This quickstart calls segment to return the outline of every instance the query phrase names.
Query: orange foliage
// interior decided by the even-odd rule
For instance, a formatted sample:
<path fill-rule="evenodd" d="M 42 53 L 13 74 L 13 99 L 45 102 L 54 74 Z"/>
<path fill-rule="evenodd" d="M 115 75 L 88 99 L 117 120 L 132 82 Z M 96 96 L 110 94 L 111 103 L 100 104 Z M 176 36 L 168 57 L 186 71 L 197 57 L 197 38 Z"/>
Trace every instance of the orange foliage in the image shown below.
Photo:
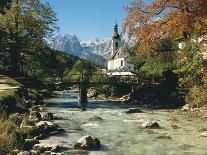
<path fill-rule="evenodd" d="M 172 37 L 184 35 L 182 37 L 186 38 L 190 35 L 195 32 L 199 35 L 207 33 L 207 0 L 154 0 L 151 4 L 146 4 L 142 1 L 135 1 L 131 3 L 131 6 L 126 7 L 127 12 L 128 14 L 125 20 L 123 29 L 125 30 L 129 29 L 135 37 L 136 37 L 140 44 L 140 51 L 145 52 L 150 52 L 152 51 L 151 47 L 154 42 L 159 39 L 163 37 Z"/>

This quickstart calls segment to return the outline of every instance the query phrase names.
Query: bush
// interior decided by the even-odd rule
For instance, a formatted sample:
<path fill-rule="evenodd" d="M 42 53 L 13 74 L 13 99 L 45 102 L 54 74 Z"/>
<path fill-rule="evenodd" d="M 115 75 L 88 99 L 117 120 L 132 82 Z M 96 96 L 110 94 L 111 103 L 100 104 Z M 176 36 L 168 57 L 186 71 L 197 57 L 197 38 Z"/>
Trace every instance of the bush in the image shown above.
<path fill-rule="evenodd" d="M 207 88 L 195 86 L 193 87 L 189 90 L 188 96 L 187 94 L 186 98 L 186 102 L 190 104 L 190 106 L 194 108 L 197 107 L 197 108 L 202 107 L 207 105 L 207 95 L 206 97 L 207 92 Z"/>
<path fill-rule="evenodd" d="M 22 143 L 22 141 L 20 137 L 17 133 L 16 131 L 16 127 L 10 120 L 6 119 L 3 117 L 1 117 L 0 120 L 0 134 L 1 132 L 0 137 L 0 150 L 4 152 L 9 152 L 14 149 L 19 148 L 19 147 Z"/>

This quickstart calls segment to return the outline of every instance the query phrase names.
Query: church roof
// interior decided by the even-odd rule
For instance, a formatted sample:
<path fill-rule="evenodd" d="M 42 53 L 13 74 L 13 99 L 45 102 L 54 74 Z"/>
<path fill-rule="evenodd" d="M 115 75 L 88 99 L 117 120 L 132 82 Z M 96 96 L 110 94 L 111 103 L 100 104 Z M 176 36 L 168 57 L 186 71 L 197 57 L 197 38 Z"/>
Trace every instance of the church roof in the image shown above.
<path fill-rule="evenodd" d="M 111 56 L 111 60 L 114 59 L 121 58 L 125 58 L 130 55 L 129 54 L 129 53 L 125 51 L 124 47 L 120 47 L 120 48 L 116 50 L 114 54 Z"/>

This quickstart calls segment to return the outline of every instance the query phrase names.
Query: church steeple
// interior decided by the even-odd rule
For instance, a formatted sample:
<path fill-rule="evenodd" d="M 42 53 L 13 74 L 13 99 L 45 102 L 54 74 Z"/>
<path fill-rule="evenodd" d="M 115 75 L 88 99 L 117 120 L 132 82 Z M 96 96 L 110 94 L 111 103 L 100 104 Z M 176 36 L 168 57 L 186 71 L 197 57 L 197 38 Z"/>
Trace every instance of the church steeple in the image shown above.
<path fill-rule="evenodd" d="M 112 39 L 120 39 L 120 36 L 118 30 L 118 26 L 116 22 L 115 21 L 114 31 Z"/>
<path fill-rule="evenodd" d="M 116 51 L 117 50 L 118 50 L 121 44 L 121 41 L 120 36 L 118 30 L 118 26 L 116 22 L 115 23 L 114 28 L 114 32 L 112 37 L 113 49 L 111 55 L 112 57 Z"/>

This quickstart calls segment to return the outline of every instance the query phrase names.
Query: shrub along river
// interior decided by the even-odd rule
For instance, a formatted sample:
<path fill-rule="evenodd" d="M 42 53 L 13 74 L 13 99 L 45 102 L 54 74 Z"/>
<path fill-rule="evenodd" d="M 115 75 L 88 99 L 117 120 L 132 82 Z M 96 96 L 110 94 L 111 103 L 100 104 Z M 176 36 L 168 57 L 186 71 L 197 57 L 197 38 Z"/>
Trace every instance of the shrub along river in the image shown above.
<path fill-rule="evenodd" d="M 93 101 L 89 101 L 87 110 L 82 112 L 79 109 L 77 94 L 71 91 L 57 92 L 59 96 L 48 100 L 48 110 L 56 114 L 55 116 L 63 118 L 63 120 L 56 120 L 55 123 L 59 124 L 66 132 L 49 138 L 48 141 L 57 141 L 73 145 L 79 138 L 86 135 L 90 135 L 98 138 L 102 145 L 101 149 L 97 151 L 81 152 L 79 154 L 88 154 L 99 155 L 99 154 L 122 155 L 179 155 L 189 154 L 196 155 L 202 155 L 207 154 L 207 137 L 202 137 L 200 134 L 207 129 L 207 120 L 197 117 L 192 117 L 182 113 L 180 110 L 155 110 L 143 109 L 143 113 L 126 114 L 125 111 L 129 108 L 134 107 L 131 105 L 125 105 L 100 102 Z M 158 122 L 161 128 L 159 129 L 144 129 L 139 127 L 138 125 L 145 120 L 154 120 Z M 66 151 L 65 154 L 73 154 L 72 151 Z"/>

